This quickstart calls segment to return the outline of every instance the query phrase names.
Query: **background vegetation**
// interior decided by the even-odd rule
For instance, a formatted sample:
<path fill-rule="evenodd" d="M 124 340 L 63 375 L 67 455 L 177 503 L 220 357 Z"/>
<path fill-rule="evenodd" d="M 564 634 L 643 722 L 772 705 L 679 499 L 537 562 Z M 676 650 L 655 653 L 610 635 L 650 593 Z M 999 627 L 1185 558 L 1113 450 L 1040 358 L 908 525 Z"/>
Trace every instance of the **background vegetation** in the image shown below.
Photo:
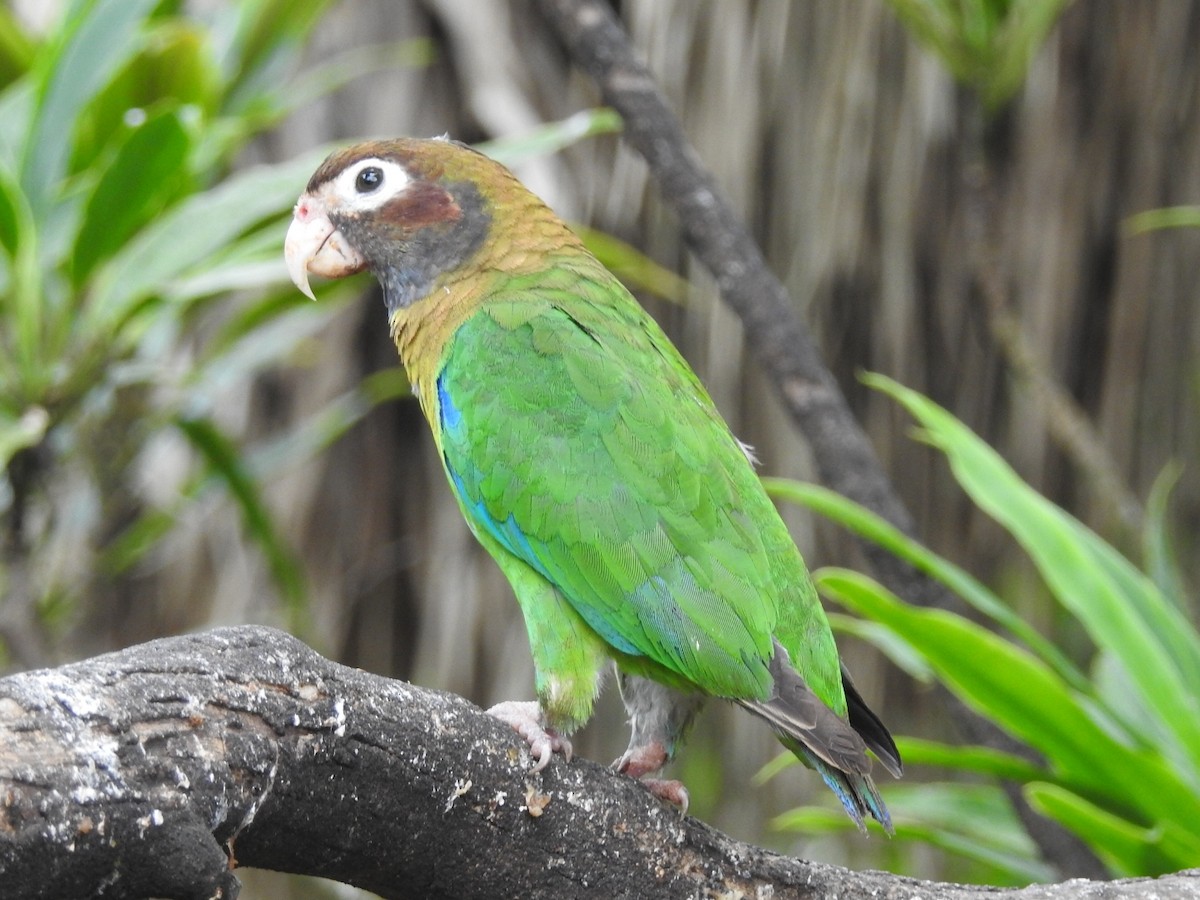
<path fill-rule="evenodd" d="M 1197 471 L 1200 233 L 1133 216 L 1200 198 L 1199 3 L 709 2 L 623 2 L 622 16 L 722 187 L 734 199 L 800 306 L 936 556 L 925 558 L 1009 644 L 964 621 L 907 612 L 851 571 L 863 565 L 840 531 L 787 504 L 789 521 L 829 595 L 875 622 L 839 618 L 856 680 L 919 762 L 888 797 L 906 813 L 899 842 L 862 841 L 803 804 L 830 805 L 813 779 L 788 770 L 763 789 L 749 782 L 778 749 L 768 733 L 731 710 L 710 709 L 680 765 L 699 816 L 736 835 L 813 857 L 938 877 L 1016 880 L 1058 875 L 1025 836 L 993 778 L 1016 778 L 1039 809 L 1074 827 L 1113 872 L 1159 871 L 1195 859 L 1196 743 L 1174 712 L 1196 696 Z M 80 1 L 0 8 L 0 540 L 0 650 L 9 669 L 51 664 L 168 633 L 239 621 L 280 623 L 340 660 L 490 702 L 531 693 L 525 633 L 502 578 L 462 525 L 388 340 L 381 306 L 366 280 L 328 288 L 310 305 L 286 284 L 279 252 L 287 210 L 329 143 L 365 135 L 449 133 L 465 140 L 524 137 L 597 103 L 527 2 L 347 0 L 340 3 Z M 687 255 L 642 166 L 613 136 L 574 141 L 606 120 L 591 117 L 540 133 L 572 149 L 550 156 L 541 142 L 508 145 L 517 172 L 569 219 L 623 239 L 689 283 L 681 304 L 673 281 L 653 278 L 643 296 L 694 364 L 738 434 L 757 446 L 765 475 L 805 479 L 805 447 L 776 406 L 731 315 Z M 1044 754 L 1045 765 L 964 750 L 928 680 L 933 674 Z M 1014 467 L 970 481 L 956 455 L 977 445 L 908 393 L 870 391 L 857 376 L 879 371 L 946 407 Z M 990 688 L 920 637 L 936 631 L 990 652 L 1008 677 Z M 625 746 L 619 703 L 610 695 L 576 749 L 605 761 Z M 1037 678 L 1060 699 L 1035 719 L 1000 690 Z M 781 482 L 779 492 L 846 522 L 855 518 L 835 501 Z M 899 394 L 939 447 L 914 442 L 890 393 Z M 1133 563 L 1030 493 L 1022 480 L 1088 525 Z M 1149 643 L 1129 644 L 1129 608 Z M 1083 755 L 1071 722 L 1100 742 Z M 1116 758 L 1127 778 L 1095 783 Z M 1145 806 L 1151 782 L 1166 806 Z"/>

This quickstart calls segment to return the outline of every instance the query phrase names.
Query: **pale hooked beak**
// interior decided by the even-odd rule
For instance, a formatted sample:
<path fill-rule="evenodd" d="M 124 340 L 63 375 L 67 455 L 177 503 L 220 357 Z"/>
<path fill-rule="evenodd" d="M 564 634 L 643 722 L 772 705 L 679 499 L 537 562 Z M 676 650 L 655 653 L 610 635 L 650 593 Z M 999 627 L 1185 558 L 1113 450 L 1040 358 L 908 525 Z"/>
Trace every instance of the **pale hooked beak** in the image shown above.
<path fill-rule="evenodd" d="M 349 245 L 330 220 L 323 205 L 317 198 L 307 194 L 300 198 L 294 209 L 294 215 L 285 239 L 284 252 L 287 269 L 290 277 L 299 290 L 311 299 L 315 299 L 308 280 L 309 273 L 335 278 L 359 272 L 366 267 L 366 259 Z"/>

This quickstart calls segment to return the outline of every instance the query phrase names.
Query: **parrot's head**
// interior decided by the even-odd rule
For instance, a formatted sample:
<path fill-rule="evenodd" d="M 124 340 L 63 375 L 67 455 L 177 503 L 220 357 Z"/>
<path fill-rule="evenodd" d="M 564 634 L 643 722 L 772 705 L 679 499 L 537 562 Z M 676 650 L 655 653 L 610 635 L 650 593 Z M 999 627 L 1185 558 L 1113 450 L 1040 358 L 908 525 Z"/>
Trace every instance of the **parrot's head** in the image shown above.
<path fill-rule="evenodd" d="M 368 268 L 380 279 L 389 308 L 405 307 L 429 292 L 439 275 L 464 266 L 478 251 L 490 231 L 497 191 L 505 194 L 516 182 L 503 167 L 466 146 L 444 139 L 398 139 L 361 143 L 333 153 L 317 169 L 297 203 L 285 243 L 285 258 L 290 276 L 298 288 L 310 297 L 309 273 L 336 279 Z"/>

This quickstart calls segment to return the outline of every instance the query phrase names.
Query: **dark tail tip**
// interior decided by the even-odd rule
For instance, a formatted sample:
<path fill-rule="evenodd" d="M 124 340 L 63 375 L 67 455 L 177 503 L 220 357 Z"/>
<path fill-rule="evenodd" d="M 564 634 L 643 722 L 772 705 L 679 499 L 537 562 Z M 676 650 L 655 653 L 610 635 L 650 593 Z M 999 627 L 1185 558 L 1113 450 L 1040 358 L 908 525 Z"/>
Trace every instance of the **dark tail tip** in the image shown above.
<path fill-rule="evenodd" d="M 842 680 L 848 708 L 848 716 L 850 724 L 876 756 L 889 773 L 898 778 L 902 776 L 903 768 L 901 757 L 892 737 L 878 716 L 871 710 L 858 692 L 844 664 L 841 669 Z"/>

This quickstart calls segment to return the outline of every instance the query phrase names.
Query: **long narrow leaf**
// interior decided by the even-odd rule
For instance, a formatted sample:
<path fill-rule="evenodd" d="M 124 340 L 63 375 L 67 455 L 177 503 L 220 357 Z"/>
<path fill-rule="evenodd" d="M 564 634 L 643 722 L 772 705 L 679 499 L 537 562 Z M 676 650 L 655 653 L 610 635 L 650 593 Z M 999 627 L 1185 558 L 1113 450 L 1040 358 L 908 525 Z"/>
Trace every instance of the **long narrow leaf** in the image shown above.
<path fill-rule="evenodd" d="M 284 601 L 292 628 L 306 631 L 307 597 L 302 567 L 275 528 L 273 518 L 266 507 L 255 479 L 244 467 L 232 442 L 210 419 L 190 418 L 180 416 L 174 423 L 206 460 L 213 472 L 221 479 L 240 508 L 247 532 L 261 548 Z"/>
<path fill-rule="evenodd" d="M 1086 841 L 1118 875 L 1160 875 L 1193 866 L 1200 857 L 1200 838 L 1189 822 L 1184 828 L 1172 822 L 1158 822 L 1151 826 L 1142 826 L 1120 817 L 1057 785 L 1042 783 L 1026 785 L 1025 793 L 1034 809 L 1059 822 Z"/>
<path fill-rule="evenodd" d="M 176 109 L 166 109 L 155 114 L 133 130 L 122 143 L 111 163 L 107 165 L 88 200 L 72 254 L 72 274 L 77 289 L 90 274 L 97 263 L 118 251 L 136 231 L 171 202 L 188 180 L 187 157 L 191 142 L 188 133 Z"/>
<path fill-rule="evenodd" d="M 141 234 L 97 273 L 95 293 L 87 314 L 96 325 L 124 320 L 142 299 L 163 290 L 169 281 L 188 273 L 229 242 L 261 220 L 280 214 L 290 208 L 311 172 L 330 150 L 322 147 L 281 165 L 256 167 L 243 172 L 177 206 Z"/>
<path fill-rule="evenodd" d="M 3 209 L 4 246 L 10 255 L 9 284 L 6 291 L 0 293 L 0 313 L 4 320 L 0 325 L 0 350 L 12 356 L 0 363 L 0 369 L 11 379 L 5 389 L 8 398 L 22 404 L 36 401 L 49 376 L 43 367 L 43 325 L 45 300 L 39 256 L 38 230 L 26 196 L 16 178 L 0 163 L 0 205 Z M 4 334 L 10 327 L 13 333 Z"/>
<path fill-rule="evenodd" d="M 1032 490 L 995 452 L 954 417 L 928 399 L 882 376 L 870 375 L 866 382 L 896 399 L 920 422 L 928 439 L 946 454 L 957 480 L 980 508 L 1006 528 L 1027 552 L 1061 604 L 1078 618 L 1095 642 L 1119 659 L 1139 688 L 1144 704 L 1155 710 L 1162 725 L 1161 739 L 1177 742 L 1172 756 L 1191 759 L 1194 770 L 1200 770 L 1200 636 L 1175 606 L 1165 599 L 1152 582 L 1081 523 Z"/>
<path fill-rule="evenodd" d="M 985 747 L 973 746 L 954 746 L 932 741 L 908 737 L 897 737 L 896 743 L 906 767 L 919 766 L 933 766 L 946 769 L 996 777 L 1022 783 L 1046 778 L 1047 774 L 1044 769 L 1012 754 Z"/>
<path fill-rule="evenodd" d="M 762 478 L 763 483 L 769 493 L 778 498 L 799 504 L 844 526 L 856 534 L 873 542 L 944 584 L 956 594 L 1023 642 L 1075 689 L 1086 691 L 1089 686 L 1088 679 L 1063 653 L 969 573 L 934 553 L 871 511 L 821 486 L 779 478 Z"/>
<path fill-rule="evenodd" d="M 1061 679 L 1032 655 L 961 617 L 943 611 L 911 608 L 865 576 L 843 570 L 821 569 L 814 576 L 820 589 L 860 614 L 890 626 L 921 652 L 946 684 L 966 702 L 1045 755 L 1050 760 L 1055 774 L 1084 794 L 1136 805 L 1149 822 L 1165 819 L 1181 822 L 1200 820 L 1200 798 L 1161 758 L 1119 743 L 1097 725 Z"/>
<path fill-rule="evenodd" d="M 22 180 L 35 216 L 40 219 L 48 205 L 52 189 L 65 175 L 76 118 L 79 112 L 137 47 L 136 38 L 148 13 L 158 0 L 91 0 L 73 4 L 65 19 L 76 24 L 67 33 L 58 53 L 42 57 L 39 68 L 44 79 L 39 94 L 38 112 L 25 151 Z"/>

